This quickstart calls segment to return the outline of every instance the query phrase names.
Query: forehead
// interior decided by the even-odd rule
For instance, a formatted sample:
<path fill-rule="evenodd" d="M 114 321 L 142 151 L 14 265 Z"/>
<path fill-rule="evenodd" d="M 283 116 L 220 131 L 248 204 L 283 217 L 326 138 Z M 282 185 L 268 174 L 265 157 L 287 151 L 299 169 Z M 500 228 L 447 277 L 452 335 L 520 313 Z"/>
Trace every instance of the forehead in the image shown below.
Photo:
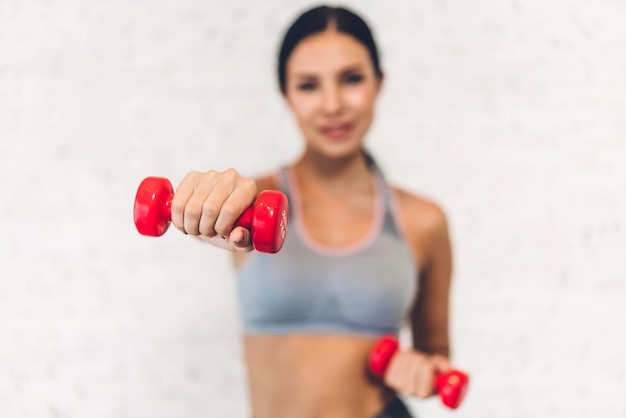
<path fill-rule="evenodd" d="M 301 41 L 293 51 L 287 62 L 287 74 L 304 73 L 322 73 L 338 71 L 347 66 L 358 65 L 371 66 L 371 61 L 367 48 L 355 38 L 347 34 L 330 29 L 323 32 L 309 36 Z"/>

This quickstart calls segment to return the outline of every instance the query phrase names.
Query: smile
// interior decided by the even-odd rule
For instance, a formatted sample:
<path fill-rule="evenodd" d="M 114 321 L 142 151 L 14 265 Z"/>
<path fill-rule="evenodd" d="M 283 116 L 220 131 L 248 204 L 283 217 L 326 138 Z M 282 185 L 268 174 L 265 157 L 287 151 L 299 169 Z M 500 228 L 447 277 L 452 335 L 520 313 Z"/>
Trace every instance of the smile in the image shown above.
<path fill-rule="evenodd" d="M 320 128 L 321 133 L 327 137 L 333 140 L 341 140 L 346 138 L 352 131 L 353 125 L 349 123 L 345 123 L 341 124 L 331 125 L 324 126 Z"/>

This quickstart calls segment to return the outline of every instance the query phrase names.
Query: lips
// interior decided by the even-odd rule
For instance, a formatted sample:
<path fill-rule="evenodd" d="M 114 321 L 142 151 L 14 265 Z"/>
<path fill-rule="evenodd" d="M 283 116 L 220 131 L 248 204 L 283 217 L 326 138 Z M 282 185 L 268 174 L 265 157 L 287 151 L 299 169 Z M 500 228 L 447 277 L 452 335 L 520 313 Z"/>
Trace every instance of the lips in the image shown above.
<path fill-rule="evenodd" d="M 320 128 L 321 133 L 330 139 L 335 140 L 341 140 L 346 138 L 352 132 L 353 126 L 351 123 L 339 123 L 337 124 L 325 125 Z"/>

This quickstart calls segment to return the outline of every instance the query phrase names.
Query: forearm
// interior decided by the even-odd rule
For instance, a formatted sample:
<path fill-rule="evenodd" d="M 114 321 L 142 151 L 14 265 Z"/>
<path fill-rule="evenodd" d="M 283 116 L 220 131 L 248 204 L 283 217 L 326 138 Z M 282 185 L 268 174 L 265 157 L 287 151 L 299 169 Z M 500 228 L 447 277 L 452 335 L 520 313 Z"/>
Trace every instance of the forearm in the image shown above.
<path fill-rule="evenodd" d="M 438 354 L 446 357 L 450 357 L 450 346 L 447 334 L 435 335 L 426 335 L 418 330 L 412 329 L 412 339 L 414 349 L 420 352 L 430 355 Z"/>

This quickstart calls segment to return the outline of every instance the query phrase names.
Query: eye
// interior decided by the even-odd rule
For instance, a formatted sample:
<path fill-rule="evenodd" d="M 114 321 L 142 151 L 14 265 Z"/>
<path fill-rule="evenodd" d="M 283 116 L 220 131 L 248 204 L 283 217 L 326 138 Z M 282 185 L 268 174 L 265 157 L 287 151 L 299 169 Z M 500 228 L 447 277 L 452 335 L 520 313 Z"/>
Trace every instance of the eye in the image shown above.
<path fill-rule="evenodd" d="M 348 74 L 343 77 L 343 82 L 350 85 L 354 84 L 358 84 L 363 81 L 364 77 L 360 74 Z"/>
<path fill-rule="evenodd" d="M 303 91 L 311 91 L 315 90 L 316 86 L 317 85 L 313 82 L 302 82 L 297 85 L 298 90 Z"/>

